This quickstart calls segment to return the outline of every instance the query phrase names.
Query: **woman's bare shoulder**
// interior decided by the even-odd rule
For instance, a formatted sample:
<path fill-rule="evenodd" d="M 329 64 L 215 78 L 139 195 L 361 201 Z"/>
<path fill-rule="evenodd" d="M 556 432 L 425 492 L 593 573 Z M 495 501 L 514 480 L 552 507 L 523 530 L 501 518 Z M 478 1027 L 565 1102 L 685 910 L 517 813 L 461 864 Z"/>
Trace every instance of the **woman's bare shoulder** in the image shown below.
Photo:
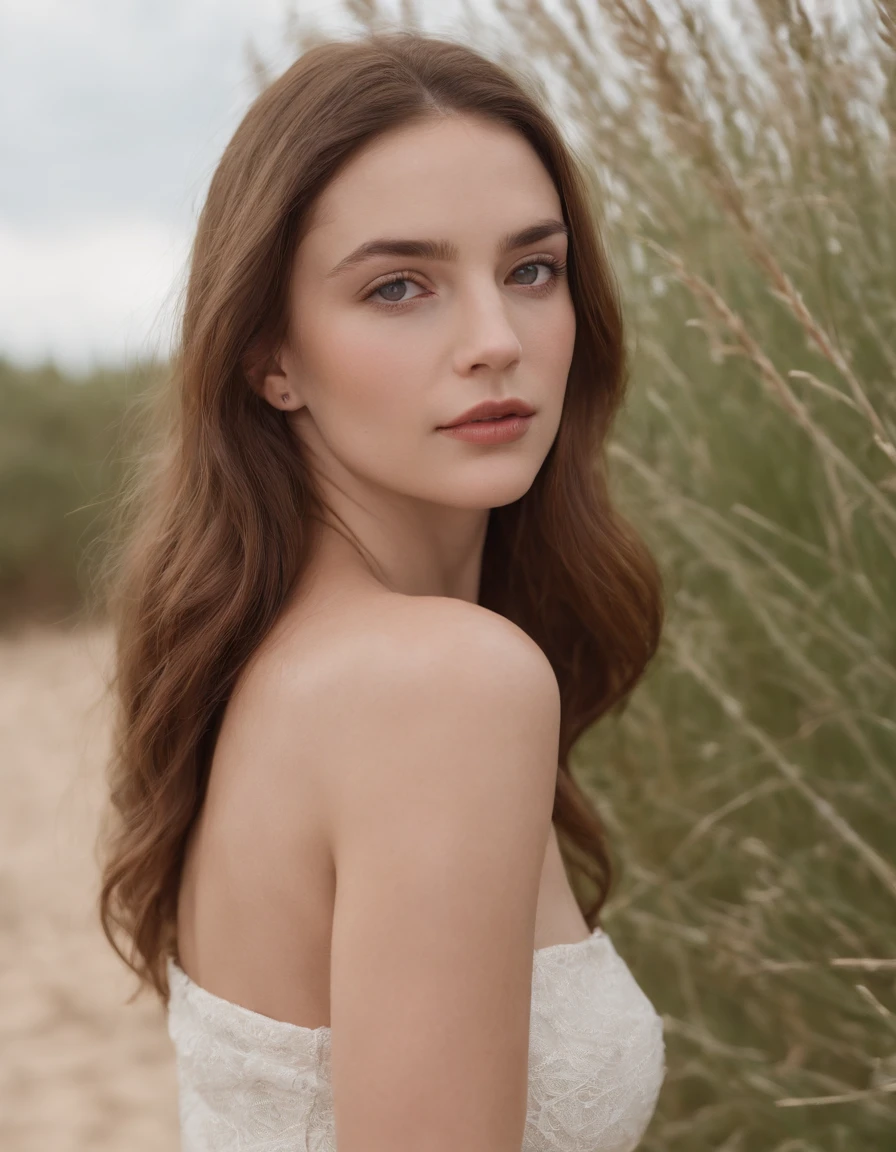
<path fill-rule="evenodd" d="M 306 605 L 282 620 L 257 661 L 266 678 L 272 675 L 287 685 L 293 676 L 304 694 L 317 684 L 322 691 L 332 684 L 332 678 L 363 677 L 366 669 L 375 678 L 382 660 L 405 660 L 441 654 L 446 660 L 481 660 L 493 652 L 495 659 L 509 659 L 540 668 L 543 675 L 557 686 L 553 670 L 541 648 L 523 629 L 505 617 L 474 602 L 446 596 L 409 596 L 380 589 L 339 596 L 312 606 Z"/>
<path fill-rule="evenodd" d="M 476 603 L 452 597 L 432 596 L 401 596 L 383 604 L 383 615 L 376 628 L 407 646 L 397 645 L 395 650 L 398 655 L 407 648 L 440 653 L 449 661 L 454 655 L 463 665 L 464 659 L 488 659 L 491 653 L 497 661 L 507 659 L 543 669 L 554 680 L 553 670 L 543 651 L 523 629 L 501 614 Z"/>

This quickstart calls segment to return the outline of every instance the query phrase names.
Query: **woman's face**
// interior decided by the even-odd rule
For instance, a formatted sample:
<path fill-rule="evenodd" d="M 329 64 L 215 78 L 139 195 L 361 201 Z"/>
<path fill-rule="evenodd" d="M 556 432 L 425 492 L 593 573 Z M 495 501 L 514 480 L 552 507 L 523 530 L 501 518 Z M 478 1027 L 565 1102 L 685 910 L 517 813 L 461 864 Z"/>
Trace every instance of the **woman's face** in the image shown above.
<path fill-rule="evenodd" d="M 483 509 L 511 503 L 528 491 L 557 434 L 574 344 L 575 314 L 565 272 L 568 243 L 558 191 L 534 151 L 521 136 L 505 127 L 468 118 L 453 117 L 394 130 L 354 157 L 321 194 L 298 249 L 292 271 L 289 334 L 276 359 L 282 373 L 265 377 L 264 394 L 273 405 L 288 411 L 295 434 L 314 455 L 316 470 L 343 488 L 433 505 Z M 481 446 L 438 431 L 479 401 L 514 397 L 536 410 L 521 439 Z M 382 241 L 433 241 L 451 250 L 422 255 L 358 254 L 362 245 Z M 556 222 L 533 240 L 515 235 L 550 221 Z"/>

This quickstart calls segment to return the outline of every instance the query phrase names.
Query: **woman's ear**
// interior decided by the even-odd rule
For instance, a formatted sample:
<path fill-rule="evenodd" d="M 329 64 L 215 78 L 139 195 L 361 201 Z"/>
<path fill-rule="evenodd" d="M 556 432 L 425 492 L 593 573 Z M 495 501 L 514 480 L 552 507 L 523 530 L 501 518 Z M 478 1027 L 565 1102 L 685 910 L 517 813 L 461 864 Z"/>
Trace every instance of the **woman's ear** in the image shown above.
<path fill-rule="evenodd" d="M 250 386 L 260 397 L 279 410 L 286 411 L 293 410 L 301 406 L 296 390 L 290 380 L 288 371 L 283 367 L 283 361 L 289 354 L 282 346 L 277 352 L 264 354 L 257 350 L 248 352 L 243 359 L 244 370 Z"/>

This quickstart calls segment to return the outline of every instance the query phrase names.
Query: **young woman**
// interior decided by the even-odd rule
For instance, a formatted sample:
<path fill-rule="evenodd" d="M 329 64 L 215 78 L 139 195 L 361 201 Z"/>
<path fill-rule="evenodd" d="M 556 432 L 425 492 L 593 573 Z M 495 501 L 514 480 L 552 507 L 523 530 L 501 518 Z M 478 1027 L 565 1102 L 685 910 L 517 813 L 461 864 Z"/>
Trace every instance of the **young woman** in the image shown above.
<path fill-rule="evenodd" d="M 128 502 L 129 534 L 113 568 L 118 714 L 99 914 L 112 947 L 165 1004 L 177 1056 L 183 1152 L 334 1150 L 341 1152 L 621 1152 L 636 1147 L 652 1114 L 665 1070 L 661 1021 L 597 921 L 611 878 L 602 823 L 569 772 L 569 751 L 584 730 L 631 692 L 656 649 L 662 624 L 661 581 L 651 555 L 608 500 L 604 445 L 626 384 L 621 312 L 580 169 L 528 84 L 451 39 L 386 32 L 310 49 L 252 104 L 215 171 L 194 242 L 171 398 Z"/>

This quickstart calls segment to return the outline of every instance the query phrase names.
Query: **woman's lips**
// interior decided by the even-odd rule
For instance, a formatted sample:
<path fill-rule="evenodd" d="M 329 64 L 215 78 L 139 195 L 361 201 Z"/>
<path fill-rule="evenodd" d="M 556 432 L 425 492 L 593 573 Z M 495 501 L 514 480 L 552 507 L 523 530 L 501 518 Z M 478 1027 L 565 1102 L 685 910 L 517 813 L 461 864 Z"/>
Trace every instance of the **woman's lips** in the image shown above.
<path fill-rule="evenodd" d="M 438 429 L 448 435 L 474 444 L 487 445 L 511 442 L 521 438 L 528 428 L 534 416 L 510 415 L 499 419 L 481 420 Z"/>

